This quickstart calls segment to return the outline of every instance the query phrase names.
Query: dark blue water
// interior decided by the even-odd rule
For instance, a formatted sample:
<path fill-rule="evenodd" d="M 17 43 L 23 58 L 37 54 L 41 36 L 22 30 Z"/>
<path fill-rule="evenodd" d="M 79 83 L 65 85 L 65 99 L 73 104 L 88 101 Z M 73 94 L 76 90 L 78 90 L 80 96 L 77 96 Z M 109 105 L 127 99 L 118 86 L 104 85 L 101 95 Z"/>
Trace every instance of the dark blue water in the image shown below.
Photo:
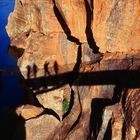
<path fill-rule="evenodd" d="M 8 36 L 6 32 L 5 26 L 6 26 L 8 21 L 8 17 L 9 13 L 13 11 L 14 7 L 14 0 L 0 0 L 0 68 L 3 68 L 16 67 L 16 63 L 14 59 L 11 58 L 8 54 L 8 47 L 10 43 L 9 37 Z"/>
<path fill-rule="evenodd" d="M 18 106 L 23 103 L 24 96 L 22 87 L 21 86 L 19 83 L 19 76 L 18 72 L 12 72 L 14 70 L 11 70 L 11 72 L 5 72 L 1 72 L 0 77 L 0 109 L 8 108 Z"/>
<path fill-rule="evenodd" d="M 5 26 L 7 25 L 8 17 L 9 13 L 13 11 L 14 7 L 14 0 L 0 0 L 0 110 L 1 110 L 5 108 L 11 108 L 15 106 L 17 106 L 23 103 L 23 90 L 19 83 L 19 75 L 17 71 L 15 70 L 17 69 L 16 62 L 8 53 L 8 47 L 10 43 L 10 40 L 6 32 Z"/>
<path fill-rule="evenodd" d="M 23 90 L 19 82 L 19 74 L 17 70 L 17 66 L 16 62 L 8 53 L 8 49 L 10 42 L 10 40 L 6 32 L 5 26 L 7 25 L 8 17 L 9 13 L 13 11 L 14 7 L 14 1 L 16 0 L 0 0 L 0 139 L 3 140 L 11 140 L 15 132 L 16 126 L 18 120 L 17 116 L 15 112 L 16 108 L 22 104 L 24 104 L 24 95 Z"/>

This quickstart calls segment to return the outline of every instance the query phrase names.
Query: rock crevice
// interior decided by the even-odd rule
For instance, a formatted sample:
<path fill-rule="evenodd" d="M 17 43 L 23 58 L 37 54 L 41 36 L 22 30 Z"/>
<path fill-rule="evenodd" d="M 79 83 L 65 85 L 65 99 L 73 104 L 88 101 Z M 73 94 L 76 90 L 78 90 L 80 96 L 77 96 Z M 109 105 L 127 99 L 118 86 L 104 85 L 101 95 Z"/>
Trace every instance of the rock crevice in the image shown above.
<path fill-rule="evenodd" d="M 69 0 L 65 1 L 57 0 L 16 0 L 14 11 L 9 16 L 8 23 L 6 29 L 11 41 L 9 52 L 16 58 L 20 73 L 22 76 L 22 84 L 25 90 L 27 105 L 19 107 L 16 111 L 19 116 L 24 120 L 17 128 L 15 139 L 20 139 L 21 129 L 24 124 L 25 139 L 30 140 L 96 140 L 103 140 L 107 139 L 114 140 L 138 140 L 140 136 L 139 120 L 140 116 L 140 75 L 139 71 L 140 65 L 140 52 L 139 54 L 140 34 L 139 25 L 140 21 L 139 16 L 140 12 L 140 0 L 129 0 L 125 1 L 117 0 Z M 65 98 L 65 107 L 64 105 Z"/>

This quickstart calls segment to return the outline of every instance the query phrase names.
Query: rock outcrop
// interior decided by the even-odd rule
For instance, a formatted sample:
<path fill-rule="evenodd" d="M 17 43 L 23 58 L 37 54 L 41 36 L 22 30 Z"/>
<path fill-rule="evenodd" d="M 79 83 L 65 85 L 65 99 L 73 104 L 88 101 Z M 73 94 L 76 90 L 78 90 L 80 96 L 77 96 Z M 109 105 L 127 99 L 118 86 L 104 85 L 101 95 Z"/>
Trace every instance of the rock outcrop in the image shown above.
<path fill-rule="evenodd" d="M 140 9 L 139 4 L 140 4 L 139 0 L 133 0 L 135 1 L 127 0 L 129 1 L 114 0 L 110 2 L 109 0 L 103 1 L 105 0 L 100 0 L 102 1 L 94 1 L 94 26 L 93 24 L 94 30 L 94 34 L 97 45 L 99 45 L 102 51 L 114 52 L 118 51 L 120 52 L 124 51 L 127 52 L 133 50 L 139 50 L 139 40 L 140 42 L 139 35 L 140 34 L 139 27 L 139 21 L 140 23 L 139 13 Z"/>
<path fill-rule="evenodd" d="M 23 129 L 24 128 L 25 133 L 24 137 L 28 140 L 97 140 L 122 140 L 139 140 L 140 138 L 140 80 L 140 46 L 140 32 L 139 28 L 140 18 L 140 0 L 127 0 L 129 1 L 117 0 L 68 0 L 64 1 L 60 0 L 16 0 L 14 10 L 9 17 L 6 29 L 11 41 L 9 52 L 17 59 L 17 63 L 21 74 L 22 83 L 26 93 L 28 105 L 22 106 L 16 110 L 18 115 L 24 119 L 24 123 L 19 123 L 16 133 L 19 140 Z"/>

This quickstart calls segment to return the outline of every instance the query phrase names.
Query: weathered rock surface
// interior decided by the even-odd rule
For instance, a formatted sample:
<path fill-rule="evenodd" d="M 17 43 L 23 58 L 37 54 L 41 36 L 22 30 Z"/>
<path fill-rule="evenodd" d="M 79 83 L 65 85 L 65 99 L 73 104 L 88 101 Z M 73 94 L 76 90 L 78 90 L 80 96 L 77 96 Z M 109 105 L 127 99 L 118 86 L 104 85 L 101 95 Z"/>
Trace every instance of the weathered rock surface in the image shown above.
<path fill-rule="evenodd" d="M 41 107 L 41 111 L 39 108 L 29 108 L 27 112 L 20 108 L 19 113 L 25 119 L 29 119 L 24 122 L 24 129 L 27 140 L 79 140 L 99 140 L 103 139 L 114 140 L 138 140 L 140 137 L 140 83 L 140 76 L 139 72 L 140 64 L 140 52 L 139 54 L 140 34 L 139 25 L 140 21 L 139 16 L 140 12 L 140 0 L 129 1 L 115 0 L 110 1 L 108 0 L 69 0 L 65 1 L 57 0 L 16 0 L 14 11 L 9 15 L 8 24 L 6 28 L 11 40 L 11 46 L 9 50 L 13 56 L 17 59 L 19 69 L 24 79 L 24 87 L 27 88 L 26 92 L 34 99 L 33 104 Z M 65 114 L 62 108 L 64 97 L 68 102 L 68 110 Z M 21 131 L 19 128 L 17 132 L 20 136 Z M 33 113 L 28 113 L 28 111 Z"/>
<path fill-rule="evenodd" d="M 106 52 L 104 51 L 113 52 L 120 52 L 124 51 L 127 52 L 133 50 L 138 50 L 140 49 L 139 42 L 140 41 L 139 36 L 140 38 L 139 24 L 140 20 L 139 16 L 140 6 L 139 8 L 140 1 L 138 0 L 131 1 L 131 0 L 126 1 L 118 0 L 113 0 L 111 1 L 107 0 L 103 0 L 99 1 L 95 0 L 94 3 L 94 14 L 93 31 L 96 42 L 99 47 L 101 52 Z"/>
<path fill-rule="evenodd" d="M 54 52 L 52 55 L 58 54 L 59 52 L 56 53 L 55 47 L 58 49 L 64 48 L 62 52 L 59 50 L 61 55 L 59 57 L 63 56 L 64 58 L 63 52 L 67 53 L 70 55 L 71 60 L 67 59 L 67 63 L 75 62 L 75 57 L 71 56 L 69 53 L 75 52 L 71 50 L 78 47 L 74 47 L 71 42 L 77 42 L 78 40 L 82 43 L 87 42 L 89 43 L 87 34 L 90 34 L 90 30 L 93 32 L 96 43 L 99 47 L 101 52 L 113 52 L 117 51 L 121 52 L 123 51 L 127 52 L 133 50 L 139 50 L 140 39 L 139 38 L 140 34 L 139 27 L 140 18 L 139 20 L 139 0 L 131 1 L 114 1 L 94 1 L 94 3 L 86 0 L 72 1 L 69 0 L 65 2 L 59 1 L 54 2 L 50 0 L 46 1 L 42 0 L 41 1 L 23 0 L 16 0 L 15 9 L 13 13 L 9 17 L 9 21 L 7 27 L 7 31 L 11 39 L 11 44 L 19 48 L 23 48 L 25 49 L 31 46 L 32 54 L 36 50 L 43 48 L 43 50 L 38 52 L 45 57 L 49 55 L 45 53 L 48 49 L 53 48 Z M 60 64 L 64 64 L 64 60 L 61 58 Z M 51 43 L 44 43 L 40 40 L 48 41 Z M 39 43 L 36 44 L 37 40 L 36 38 L 39 38 Z M 62 34 L 62 33 L 66 33 L 66 37 Z M 59 59 L 55 56 L 58 62 Z M 73 36 L 75 38 L 69 38 Z"/>
<path fill-rule="evenodd" d="M 71 98 L 71 108 L 66 116 L 57 124 L 53 130 L 46 135 L 41 137 L 42 140 L 45 138 L 49 140 L 54 139 L 58 139 L 74 140 L 78 139 L 82 140 L 91 139 L 115 139 L 113 140 L 124 139 L 128 140 L 131 139 L 138 139 L 139 137 L 139 88 L 135 88 L 139 86 L 139 77 L 137 71 L 140 65 L 136 61 L 140 56 L 138 53 L 131 54 L 119 53 L 112 54 L 104 54 L 103 58 L 100 63 L 88 64 L 82 64 L 80 70 L 80 74 L 77 79 L 73 84 L 72 88 L 73 90 Z M 56 108 L 55 104 L 59 103 L 61 106 L 62 102 L 58 102 L 57 100 L 53 100 L 53 102 L 49 103 L 49 99 L 51 100 L 53 96 L 53 92 L 57 92 L 59 95 L 64 87 L 60 87 L 56 90 L 56 89 L 47 93 L 52 93 L 52 97 L 45 95 L 46 101 L 40 103 L 43 105 L 44 103 L 48 105 L 43 106 L 45 107 L 50 104 L 52 109 L 59 115 L 59 112 L 56 111 L 58 106 Z M 31 130 L 35 138 L 40 137 L 37 135 L 45 132 L 36 133 L 30 128 L 32 124 L 29 126 L 28 124 L 25 128 L 26 130 L 30 129 Z M 39 91 L 39 96 L 43 96 Z M 62 96 L 56 95 L 60 98 Z M 29 134 L 30 138 L 33 136 Z M 38 126 L 43 127 L 41 124 Z"/>
<path fill-rule="evenodd" d="M 18 124 L 16 132 L 14 139 L 18 139 L 17 140 L 21 139 L 32 140 L 30 139 L 35 140 L 46 140 L 46 139 L 55 129 L 60 122 L 53 116 L 51 115 L 46 115 L 48 114 L 37 117 L 39 118 L 31 119 L 27 121 L 23 124 L 21 124 L 23 123 Z M 23 131 L 25 131 L 24 134 L 25 135 L 21 134 L 24 132 Z M 23 125 L 24 125 L 24 130 L 21 129 L 23 129 Z"/>
<path fill-rule="evenodd" d="M 17 115 L 22 117 L 22 118 L 26 120 L 37 117 L 38 116 L 42 113 L 43 113 L 44 109 L 40 107 L 41 108 L 31 105 L 26 104 L 28 105 L 23 105 L 17 108 L 16 111 Z"/>
<path fill-rule="evenodd" d="M 71 88 L 70 89 L 69 85 L 64 85 L 66 86 L 56 89 L 54 89 L 54 90 L 43 93 L 40 94 L 36 96 L 36 97 L 40 103 L 45 108 L 51 109 L 56 112 L 59 116 L 62 121 L 62 118 L 64 114 L 63 102 L 65 98 L 68 102 L 68 104 L 70 104 Z"/>
<path fill-rule="evenodd" d="M 78 45 L 83 42 L 82 47 L 83 61 L 90 61 L 90 52 L 93 52 L 87 47 L 88 45 L 86 39 L 85 29 L 86 24 L 86 20 L 82 20 L 86 18 L 84 3 L 81 1 L 77 2 L 73 1 L 61 2 L 59 1 L 55 4 L 52 0 L 46 1 L 43 0 L 39 1 L 26 1 L 28 0 L 23 1 L 17 0 L 15 5 L 15 9 L 13 13 L 9 17 L 9 21 L 6 29 L 11 39 L 11 46 L 15 46 L 19 49 L 25 49 L 22 55 L 18 61 L 18 65 L 23 76 L 26 78 L 27 74 L 27 66 L 33 67 L 34 63 L 39 69 L 44 69 L 44 66 L 46 63 L 50 65 L 47 66 L 52 68 L 55 62 L 59 65 L 65 67 L 63 66 L 69 64 L 73 65 L 65 68 L 71 70 L 76 62 Z M 74 12 L 69 12 L 75 10 L 78 8 L 77 14 Z M 69 5 L 70 10 L 69 8 L 66 12 L 67 5 Z M 38 71 L 38 77 L 42 73 Z M 75 17 L 74 19 L 71 17 Z M 83 21 L 82 23 L 79 21 Z"/>
<path fill-rule="evenodd" d="M 138 100 L 139 100 L 140 96 L 139 98 L 140 94 L 140 90 L 136 88 L 137 89 L 130 89 L 125 93 L 126 95 L 126 100 L 123 102 L 125 102 L 124 111 L 125 115 L 125 119 L 124 123 L 125 123 L 124 129 L 126 130 L 125 133 L 127 135 L 124 135 L 126 139 L 140 139 L 140 127 L 139 123 L 140 124 L 139 120 L 140 116 L 140 107 L 139 103 L 140 104 Z"/>

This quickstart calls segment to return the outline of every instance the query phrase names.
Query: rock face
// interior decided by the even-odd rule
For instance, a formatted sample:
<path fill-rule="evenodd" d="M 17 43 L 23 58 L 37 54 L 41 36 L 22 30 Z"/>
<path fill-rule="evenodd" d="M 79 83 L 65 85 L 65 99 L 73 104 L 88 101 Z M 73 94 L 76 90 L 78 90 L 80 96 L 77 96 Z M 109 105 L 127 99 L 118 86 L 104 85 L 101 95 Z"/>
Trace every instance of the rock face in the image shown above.
<path fill-rule="evenodd" d="M 126 1 L 118 0 L 111 0 L 113 1 L 105 0 L 97 1 L 95 0 L 94 3 L 94 19 L 93 30 L 95 39 L 98 46 L 100 46 L 101 50 L 101 51 L 106 52 L 104 51 L 113 52 L 119 51 L 120 52 L 124 51 L 127 52 L 133 50 L 139 50 L 139 41 L 140 41 L 139 37 L 140 32 L 139 29 L 139 25 L 138 25 L 140 21 L 139 15 L 140 7 L 139 8 L 140 1 L 138 0 L 131 1 L 131 0 Z"/>
<path fill-rule="evenodd" d="M 16 113 L 18 116 L 22 116 L 23 119 L 27 120 L 35 117 L 38 116 L 44 111 L 43 108 L 39 108 L 35 106 L 29 105 L 23 105 L 21 106 L 16 109 Z"/>
<path fill-rule="evenodd" d="M 68 105 L 70 101 L 71 87 L 70 89 L 69 85 L 66 85 L 66 86 L 56 89 L 52 91 L 49 91 L 45 93 L 45 92 L 40 94 L 36 96 L 38 100 L 40 103 L 41 104 L 42 104 L 44 108 L 48 108 L 53 110 L 54 111 L 58 114 L 60 119 L 62 120 L 62 117 L 64 113 L 63 104 L 64 99 L 66 99 L 68 101 Z"/>
<path fill-rule="evenodd" d="M 11 46 L 15 46 L 19 49 L 20 48 L 25 49 L 22 55 L 18 61 L 18 65 L 25 78 L 27 74 L 27 65 L 33 67 L 34 63 L 39 69 L 43 69 L 45 64 L 49 63 L 48 67 L 53 67 L 55 61 L 58 65 L 62 66 L 70 64 L 74 65 L 76 62 L 78 46 L 82 44 L 83 61 L 90 61 L 90 52 L 92 52 L 88 46 L 86 39 L 85 28 L 86 30 L 86 18 L 84 2 L 80 1 L 78 2 L 72 1 L 63 2 L 59 1 L 55 2 L 50 0 L 48 1 L 40 0 L 42 1 L 31 1 L 33 0 L 28 1 L 24 0 L 24 1 L 17 0 L 15 5 L 15 9 L 13 13 L 9 17 L 9 21 L 7 27 L 7 31 L 11 39 Z M 79 9 L 76 15 L 74 11 L 78 8 Z M 41 76 L 41 72 L 38 72 L 38 76 Z M 73 65 L 69 68 L 70 71 L 73 67 Z M 83 21 L 82 23 L 79 21 Z M 66 6 L 69 5 L 69 7 Z M 74 21 L 73 19 L 74 16 Z"/>
<path fill-rule="evenodd" d="M 139 26 L 140 20 L 140 0 L 130 0 L 126 1 L 118 0 L 69 0 L 65 1 L 59 0 L 16 0 L 14 10 L 9 17 L 6 29 L 11 41 L 9 52 L 17 59 L 17 63 L 21 74 L 24 88 L 27 96 L 28 104 L 33 104 L 22 106 L 16 110 L 17 114 L 24 119 L 24 123 L 19 123 L 16 133 L 19 140 L 23 130 L 19 128 L 24 128 L 24 137 L 28 140 L 82 140 L 122 140 L 136 140 L 140 139 L 140 81 L 140 75 L 139 71 L 140 65 L 140 52 L 139 54 L 140 34 Z"/>

